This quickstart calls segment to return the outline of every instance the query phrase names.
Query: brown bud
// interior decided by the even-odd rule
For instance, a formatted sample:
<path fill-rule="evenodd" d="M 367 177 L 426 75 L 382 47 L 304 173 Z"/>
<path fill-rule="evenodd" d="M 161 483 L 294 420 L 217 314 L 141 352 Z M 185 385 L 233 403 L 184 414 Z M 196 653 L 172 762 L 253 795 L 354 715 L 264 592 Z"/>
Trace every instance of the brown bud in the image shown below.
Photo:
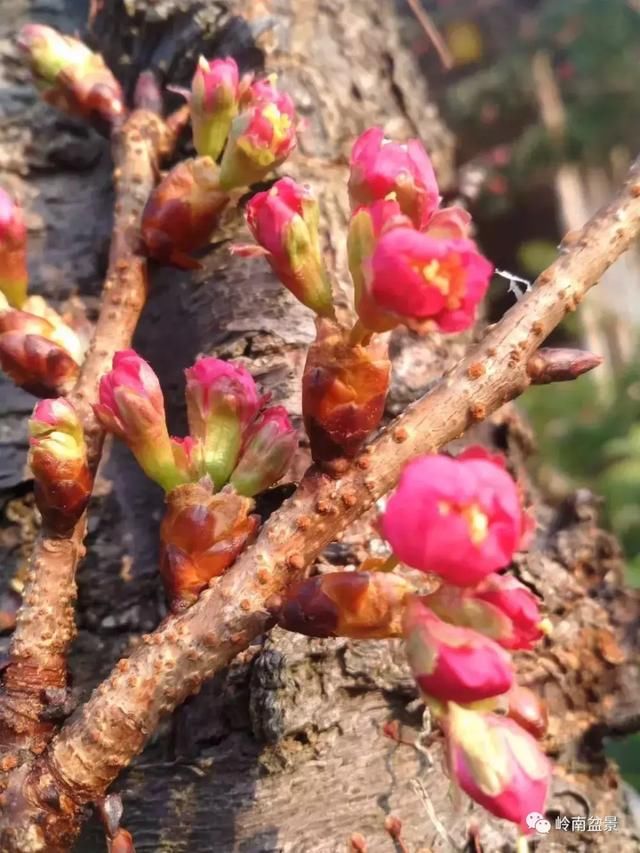
<path fill-rule="evenodd" d="M 190 256 L 192 252 L 207 245 L 229 200 L 229 196 L 220 190 L 218 181 L 219 169 L 210 157 L 198 157 L 180 163 L 171 170 L 153 191 L 144 210 L 142 222 L 142 238 L 148 255 L 161 262 L 186 269 L 199 268 L 200 264 Z"/>
<path fill-rule="evenodd" d="M 47 397 L 62 395 L 68 392 L 74 384 L 79 372 L 79 366 L 66 350 L 44 337 L 34 334 L 25 334 L 16 331 L 0 334 L 0 365 L 16 384 L 36 396 Z"/>
<path fill-rule="evenodd" d="M 546 384 L 555 382 L 572 380 L 600 365 L 604 359 L 600 356 L 583 350 L 564 348 L 541 348 L 530 358 L 527 364 L 527 372 L 533 384 Z"/>
<path fill-rule="evenodd" d="M 412 588 L 410 584 L 399 576 L 395 574 L 340 571 L 312 577 L 292 586 L 284 603 L 275 615 L 279 625 L 287 630 L 315 637 L 341 636 L 359 639 L 369 639 L 401 636 L 405 601 Z"/>
<path fill-rule="evenodd" d="M 328 461 L 338 456 L 355 457 L 365 440 L 376 428 L 381 420 L 390 379 L 390 367 L 385 344 L 349 345 L 348 332 L 330 320 L 318 319 L 317 324 L 317 338 L 308 353 L 303 378 L 302 406 L 305 426 L 310 442 L 313 459 L 317 461 Z"/>
<path fill-rule="evenodd" d="M 119 828 L 112 838 L 107 838 L 107 849 L 108 853 L 135 853 L 135 849 L 132 836 L 126 829 Z"/>
<path fill-rule="evenodd" d="M 160 569 L 171 608 L 175 612 L 192 605 L 211 579 L 223 574 L 254 535 L 258 525 L 258 517 L 250 514 L 254 505 L 252 500 L 238 495 L 232 491 L 223 491 L 214 495 L 211 483 L 204 479 L 198 483 L 180 485 L 167 494 L 167 510 L 161 526 L 161 556 Z"/>
<path fill-rule="evenodd" d="M 536 738 L 539 739 L 543 737 L 547 729 L 548 717 L 546 706 L 543 700 L 529 688 L 515 684 L 507 695 L 508 706 L 506 715 Z"/>

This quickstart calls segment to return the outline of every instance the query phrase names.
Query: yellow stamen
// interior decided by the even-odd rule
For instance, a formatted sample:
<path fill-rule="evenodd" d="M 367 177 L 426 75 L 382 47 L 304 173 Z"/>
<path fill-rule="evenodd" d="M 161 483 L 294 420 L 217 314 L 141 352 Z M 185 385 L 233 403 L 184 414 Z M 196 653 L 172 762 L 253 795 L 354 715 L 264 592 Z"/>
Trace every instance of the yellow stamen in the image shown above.
<path fill-rule="evenodd" d="M 479 545 L 487 538 L 489 525 L 489 521 L 487 515 L 481 510 L 477 504 L 472 504 L 465 507 L 456 506 L 446 501 L 440 501 L 438 504 L 438 509 L 441 515 L 445 516 L 454 511 L 461 515 L 468 524 L 471 542 L 475 545 Z"/>
<path fill-rule="evenodd" d="M 278 142 L 285 138 L 291 126 L 291 120 L 289 116 L 280 112 L 275 104 L 270 103 L 262 111 L 263 116 L 269 120 L 273 129 L 274 140 Z"/>
<path fill-rule="evenodd" d="M 441 266 L 439 262 L 434 259 L 430 263 L 423 267 L 421 271 L 422 275 L 428 283 L 435 287 L 445 296 L 449 294 L 450 287 L 450 283 L 447 277 L 441 274 Z"/>

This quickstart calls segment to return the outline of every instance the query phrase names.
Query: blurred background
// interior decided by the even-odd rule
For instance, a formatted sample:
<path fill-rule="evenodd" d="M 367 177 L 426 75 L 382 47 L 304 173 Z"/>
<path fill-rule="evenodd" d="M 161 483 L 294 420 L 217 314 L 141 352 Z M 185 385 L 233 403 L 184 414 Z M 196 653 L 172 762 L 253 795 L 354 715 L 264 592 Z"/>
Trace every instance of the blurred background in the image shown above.
<path fill-rule="evenodd" d="M 455 137 L 459 184 L 451 189 L 452 197 L 463 197 L 473 213 L 478 240 L 497 268 L 531 281 L 554 257 L 563 234 L 578 228 L 612 194 L 640 149 L 640 0 L 397 0 L 405 20 L 406 38 L 418 56 L 445 121 Z M 577 488 L 587 488 L 602 496 L 602 522 L 616 533 L 626 553 L 629 584 L 640 587 L 640 246 L 612 268 L 576 314 L 569 315 L 551 342 L 587 348 L 605 357 L 604 365 L 578 382 L 534 388 L 521 401 L 534 427 L 539 447 L 536 463 L 541 483 L 558 499 Z M 612 754 L 621 762 L 627 779 L 640 790 L 640 735 L 610 746 Z M 505 279 L 504 288 L 494 285 L 491 310 L 496 317 L 515 300 Z"/>

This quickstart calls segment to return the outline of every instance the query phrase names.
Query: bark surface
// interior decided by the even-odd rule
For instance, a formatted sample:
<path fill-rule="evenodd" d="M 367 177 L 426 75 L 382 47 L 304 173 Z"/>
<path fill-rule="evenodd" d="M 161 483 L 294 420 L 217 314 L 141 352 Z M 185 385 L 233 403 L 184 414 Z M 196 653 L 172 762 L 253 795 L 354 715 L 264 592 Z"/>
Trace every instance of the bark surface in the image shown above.
<path fill-rule="evenodd" d="M 413 740 L 422 718 L 399 647 L 390 643 L 310 640 L 276 631 L 252 647 L 173 716 L 117 785 L 125 802 L 124 824 L 133 832 L 137 851 L 215 851 L 328 853 L 347 849 L 351 833 L 361 832 L 373 852 L 399 849 L 383 828 L 386 814 L 400 817 L 408 851 L 447 849 L 412 781 L 419 777 L 441 822 L 463 848 L 471 813 L 468 802 L 454 803 L 442 771 L 439 741 L 426 754 L 393 742 L 381 733 L 386 721 L 400 719 L 407 740 Z M 584 493 L 560 507 L 550 507 L 534 492 L 540 529 L 534 548 L 517 566 L 521 578 L 540 593 L 560 629 L 539 655 L 520 655 L 521 680 L 543 692 L 552 718 L 547 746 L 558 762 L 551 811 L 568 816 L 618 815 L 618 833 L 561 833 L 542 841 L 540 851 L 640 850 L 617 771 L 602 756 L 602 738 L 638 728 L 638 602 L 622 588 L 622 559 L 614 539 L 598 528 L 596 500 Z M 346 304 L 344 239 L 346 158 L 353 137 L 371 123 L 383 123 L 393 136 L 419 135 L 426 143 L 445 182 L 450 178 L 451 139 L 440 123 L 408 50 L 401 44 L 392 0 L 276 0 L 266 9 L 247 3 L 255 27 L 265 29 L 268 70 L 278 70 L 307 122 L 300 148 L 287 172 L 314 185 L 322 197 L 325 248 Z M 58 302 L 79 297 L 92 315 L 106 267 L 111 218 L 111 166 L 107 142 L 37 103 L 9 39 L 27 16 L 69 30 L 83 23 L 85 8 L 69 0 L 33 4 L 4 0 L 1 26 L 0 165 L 3 181 L 25 198 L 31 232 L 33 288 Z M 298 416 L 301 366 L 313 332 L 311 317 L 271 278 L 265 263 L 231 258 L 224 243 L 208 252 L 199 274 L 152 269 L 150 295 L 135 344 L 159 373 L 167 396 L 171 430 L 184 431 L 183 372 L 199 351 L 243 360 L 266 390 Z M 157 529 L 162 510 L 161 494 L 139 474 L 125 450 L 116 445 L 101 468 L 100 489 L 91 509 L 87 557 L 79 575 L 79 631 L 71 664 L 80 701 L 164 614 L 157 570 Z M 239 53 L 246 68 L 258 59 L 241 26 L 228 22 L 226 5 L 140 1 L 126 6 L 107 0 L 93 31 L 127 84 L 134 78 L 131 68 L 153 64 L 179 83 L 187 78 L 198 50 Z M 34 534 L 29 483 L 25 476 L 26 418 L 34 401 L 3 382 L 0 460 L 3 513 L 0 541 L 7 583 L 19 572 Z M 397 377 L 389 408 L 396 412 L 460 356 L 463 343 L 437 338 L 424 342 L 399 334 L 392 343 Z M 508 407 L 479 436 L 507 453 L 520 474 L 532 441 Z M 360 523 L 325 555 L 334 564 L 352 562 L 377 543 L 366 523 Z M 485 851 L 513 850 L 513 830 L 476 812 Z M 105 849 L 101 831 L 96 821 L 88 825 L 76 849 L 88 853 Z M 239 222 L 228 223 L 228 238 L 245 240 Z M 176 42 L 189 54 L 173 62 Z"/>

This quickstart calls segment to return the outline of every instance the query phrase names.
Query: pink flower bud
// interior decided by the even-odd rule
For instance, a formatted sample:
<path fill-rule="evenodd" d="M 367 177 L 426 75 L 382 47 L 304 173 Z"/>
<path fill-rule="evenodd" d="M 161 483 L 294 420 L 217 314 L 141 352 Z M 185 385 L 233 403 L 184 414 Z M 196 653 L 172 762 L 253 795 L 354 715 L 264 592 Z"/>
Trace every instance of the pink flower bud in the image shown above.
<path fill-rule="evenodd" d="M 143 242 L 148 255 L 161 262 L 187 269 L 201 267 L 190 255 L 193 251 L 204 247 L 209 243 L 229 199 L 228 195 L 220 190 L 218 166 L 208 157 L 198 157 L 178 164 L 164 177 L 152 192 L 143 212 L 141 228 Z"/>
<path fill-rule="evenodd" d="M 474 323 L 477 306 L 486 293 L 494 267 L 478 252 L 476 245 L 468 239 L 442 239 L 408 228 L 393 228 L 384 233 L 378 241 L 371 259 L 369 293 L 379 310 L 395 315 L 398 321 L 420 331 L 434 327 L 444 332 L 457 332 L 468 328 Z"/>
<path fill-rule="evenodd" d="M 511 719 L 493 714 L 482 714 L 451 703 L 443 722 L 446 736 L 449 772 L 453 780 L 474 800 L 495 816 L 516 823 L 525 834 L 531 833 L 525 818 L 532 812 L 544 813 L 551 777 L 551 765 L 532 736 Z"/>
<path fill-rule="evenodd" d="M 233 120 L 228 141 L 221 163 L 220 185 L 225 191 L 235 187 L 248 186 L 264 179 L 287 158 L 296 145 L 296 115 L 292 100 L 286 93 L 278 91 L 272 85 L 263 88 L 244 110 Z"/>
<path fill-rule="evenodd" d="M 321 316 L 333 316 L 333 309 L 331 288 L 322 258 L 318 230 L 319 209 L 317 201 L 310 189 L 288 178 L 283 178 L 274 184 L 269 191 L 255 194 L 247 206 L 247 221 L 252 234 L 266 253 L 266 257 L 275 273 L 282 282 L 301 302 Z"/>
<path fill-rule="evenodd" d="M 478 586 L 462 588 L 444 584 L 433 593 L 423 598 L 423 602 L 442 619 L 453 624 L 471 628 L 489 637 L 508 649 L 531 649 L 542 636 L 540 613 L 537 600 L 531 591 L 512 576 L 491 573 Z"/>
<path fill-rule="evenodd" d="M 192 81 L 190 102 L 194 144 L 198 154 L 217 160 L 224 147 L 232 121 L 238 111 L 238 95 L 239 79 L 237 63 L 231 58 L 208 61 L 201 55 Z"/>
<path fill-rule="evenodd" d="M 352 571 L 339 571 L 316 576 L 299 582 L 289 589 L 285 601 L 275 614 L 279 625 L 287 630 L 315 637 L 337 636 L 364 639 L 398 637 L 402 635 L 402 622 L 406 600 L 412 589 L 412 585 L 398 575 L 380 572 Z"/>
<path fill-rule="evenodd" d="M 442 702 L 452 701 L 466 704 L 494 697 L 509 690 L 513 682 L 513 670 L 510 657 L 499 645 L 473 630 L 448 624 L 440 619 L 425 606 L 419 598 L 414 596 L 408 601 L 404 618 L 404 633 L 408 659 L 415 679 L 422 692 Z"/>
<path fill-rule="evenodd" d="M 73 405 L 63 398 L 44 400 L 37 404 L 29 422 L 30 446 L 29 463 L 34 474 L 36 503 L 45 524 L 52 531 L 62 534 L 70 530 L 80 517 L 88 502 L 92 487 L 92 477 L 88 467 L 83 427 Z"/>
<path fill-rule="evenodd" d="M 99 403 L 94 406 L 95 415 L 105 430 L 113 434 L 128 445 L 145 473 L 168 491 L 188 478 L 176 466 L 173 449 L 167 430 L 163 395 L 157 376 L 147 362 L 130 349 L 114 354 L 112 370 L 101 378 L 99 388 Z"/>
<path fill-rule="evenodd" d="M 26 248 L 27 234 L 21 207 L 0 187 L 0 293 L 4 294 L 10 305 L 16 308 L 20 308 L 26 299 L 27 293 L 28 275 L 26 261 Z"/>
<path fill-rule="evenodd" d="M 62 347 L 39 334 L 32 334 L 19 331 L 8 331 L 0 335 L 0 365 L 16 384 L 36 396 L 50 397 L 68 393 L 74 385 L 79 373 L 79 365 Z M 18 314 L 23 312 L 4 312 Z"/>
<path fill-rule="evenodd" d="M 382 128 L 373 127 L 363 133 L 355 142 L 351 153 L 349 191 L 353 208 L 387 198 L 393 193 L 403 213 L 410 217 L 416 227 L 423 228 L 438 205 L 440 200 L 437 182 L 432 164 L 421 143 L 414 139 L 402 144 L 386 140 Z"/>
<path fill-rule="evenodd" d="M 242 367 L 214 358 L 201 358 L 190 368 L 185 371 L 187 381 L 186 390 L 187 410 L 190 433 L 202 443 L 203 466 L 218 490 L 227 482 L 238 461 L 245 432 L 255 419 L 263 401 L 250 373 Z"/>
<path fill-rule="evenodd" d="M 77 39 L 63 35 L 48 26 L 36 24 L 28 24 L 19 32 L 18 43 L 25 55 L 37 85 L 45 101 L 69 114 L 95 121 L 100 125 L 110 125 L 125 113 L 124 97 L 120 85 L 100 55 L 93 52 Z"/>
<path fill-rule="evenodd" d="M 444 455 L 428 455 L 415 459 L 405 467 L 396 491 L 389 501 L 382 518 L 382 531 L 400 560 L 415 568 L 441 576 L 448 583 L 460 586 L 473 586 L 489 574 L 508 565 L 527 530 L 526 518 L 522 510 L 517 485 L 502 466 L 481 449 L 466 452 L 454 459 Z"/>
<path fill-rule="evenodd" d="M 244 441 L 240 459 L 232 474 L 230 481 L 238 493 L 247 496 L 253 496 L 275 484 L 284 474 L 289 466 L 298 446 L 297 434 L 286 410 L 282 405 L 265 410 L 248 430 Z"/>
<path fill-rule="evenodd" d="M 171 442 L 175 466 L 180 471 L 185 482 L 196 482 L 202 477 L 206 475 L 203 459 L 203 450 L 201 442 L 190 436 L 184 437 L 171 437 Z"/>
<path fill-rule="evenodd" d="M 486 577 L 473 591 L 473 597 L 499 610 L 510 623 L 511 627 L 509 635 L 496 638 L 499 643 L 506 648 L 517 649 L 531 649 L 544 633 L 540 626 L 542 621 L 537 598 L 530 590 L 511 575 L 494 573 Z"/>

